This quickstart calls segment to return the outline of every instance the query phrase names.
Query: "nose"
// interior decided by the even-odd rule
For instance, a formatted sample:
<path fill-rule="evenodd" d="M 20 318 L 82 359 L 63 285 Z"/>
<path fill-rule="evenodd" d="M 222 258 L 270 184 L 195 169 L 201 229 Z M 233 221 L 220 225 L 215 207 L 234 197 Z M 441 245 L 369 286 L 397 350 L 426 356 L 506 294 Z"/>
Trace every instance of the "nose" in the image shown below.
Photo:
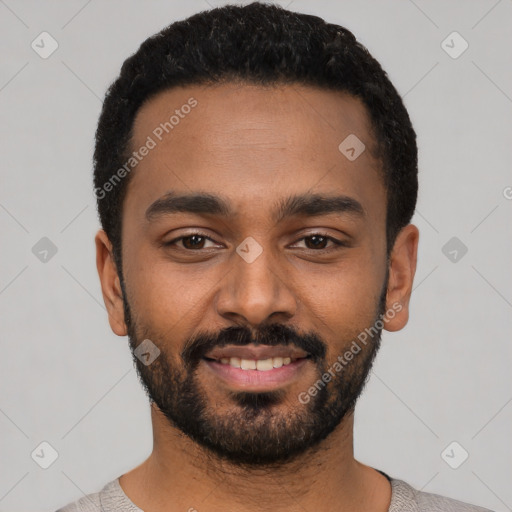
<path fill-rule="evenodd" d="M 233 253 L 233 266 L 224 279 L 216 299 L 216 307 L 218 314 L 225 318 L 254 328 L 269 321 L 270 317 L 281 317 L 281 320 L 288 320 L 296 314 L 298 301 L 292 290 L 289 274 L 276 261 L 270 250 L 263 250 L 255 260 L 245 259 L 237 253 Z M 273 318 L 274 323 L 277 318 Z"/>

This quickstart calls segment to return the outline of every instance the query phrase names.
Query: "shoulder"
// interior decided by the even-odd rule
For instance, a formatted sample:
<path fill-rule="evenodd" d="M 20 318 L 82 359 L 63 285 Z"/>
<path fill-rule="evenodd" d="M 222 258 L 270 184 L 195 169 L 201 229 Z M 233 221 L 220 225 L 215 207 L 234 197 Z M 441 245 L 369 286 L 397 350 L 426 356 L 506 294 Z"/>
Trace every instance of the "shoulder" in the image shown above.
<path fill-rule="evenodd" d="M 101 505 L 100 492 L 97 493 L 90 494 L 83 497 L 77 501 L 70 503 L 55 512 L 97 512 L 102 509 L 100 507 Z"/>
<path fill-rule="evenodd" d="M 119 484 L 119 480 L 117 478 L 105 485 L 101 491 L 84 496 L 77 501 L 70 503 L 55 512 L 116 512 L 122 510 L 128 512 L 140 512 L 140 509 L 137 507 L 127 498 Z"/>
<path fill-rule="evenodd" d="M 392 497 L 389 512 L 480 512 L 493 512 L 488 509 L 473 505 L 450 498 L 437 495 L 416 490 L 404 481 L 395 479 L 391 479 L 392 491 Z"/>

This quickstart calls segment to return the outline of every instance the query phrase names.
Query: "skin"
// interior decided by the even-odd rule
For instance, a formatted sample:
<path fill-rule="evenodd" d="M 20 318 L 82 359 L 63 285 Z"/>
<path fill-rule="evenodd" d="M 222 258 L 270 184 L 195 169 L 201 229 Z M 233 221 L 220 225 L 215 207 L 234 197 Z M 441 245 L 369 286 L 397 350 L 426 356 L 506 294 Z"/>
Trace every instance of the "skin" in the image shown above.
<path fill-rule="evenodd" d="M 327 344 L 327 361 L 333 361 L 348 348 L 341 340 L 354 339 L 365 326 L 371 325 L 386 275 L 386 193 L 378 161 L 371 156 L 374 143 L 367 111 L 359 100 L 346 94 L 297 85 L 273 87 L 229 84 L 175 88 L 156 95 L 139 110 L 134 125 L 133 149 L 142 146 L 154 129 L 192 96 L 199 104 L 135 167 L 123 205 L 123 272 L 129 304 L 139 323 L 161 333 L 172 332 L 172 341 L 164 351 L 177 361 L 185 342 L 198 330 L 215 332 L 232 325 L 256 326 L 272 320 L 317 333 Z M 155 404 L 151 406 L 154 446 L 148 459 L 119 479 L 124 492 L 139 508 L 153 512 L 196 509 L 210 511 L 322 510 L 329 511 L 388 511 L 392 490 L 386 478 L 370 467 L 355 460 L 353 449 L 353 414 L 349 414 L 313 455 L 276 471 L 246 471 L 204 454 L 204 449 L 171 426 Z M 400 231 L 390 256 L 386 309 L 399 302 L 403 308 L 384 324 L 387 331 L 401 330 L 408 321 L 408 308 L 416 266 L 419 231 L 411 223 Z M 348 214 L 289 218 L 276 225 L 271 216 L 278 199 L 305 192 L 348 195 L 360 202 L 366 213 L 363 218 Z M 171 190 L 178 193 L 207 192 L 227 198 L 237 215 L 230 219 L 186 214 L 165 215 L 148 223 L 144 214 L 149 205 Z M 97 266 L 111 329 L 119 336 L 127 335 L 119 276 L 112 257 L 112 247 L 103 229 L 96 234 Z M 221 412 L 233 410 L 225 385 L 200 366 L 197 376 L 210 402 Z M 286 389 L 290 399 L 277 406 L 280 414 L 297 405 L 296 394 L 309 388 L 319 378 L 310 365 Z M 189 256 L 181 241 L 171 248 L 158 245 L 198 230 L 214 240 L 200 246 L 203 255 Z M 351 132 L 366 144 L 366 150 L 352 163 L 337 148 Z M 258 241 L 264 252 L 249 265 L 234 250 L 249 235 Z M 315 248 L 303 238 L 320 232 L 350 245 L 328 251 L 332 243 Z"/>

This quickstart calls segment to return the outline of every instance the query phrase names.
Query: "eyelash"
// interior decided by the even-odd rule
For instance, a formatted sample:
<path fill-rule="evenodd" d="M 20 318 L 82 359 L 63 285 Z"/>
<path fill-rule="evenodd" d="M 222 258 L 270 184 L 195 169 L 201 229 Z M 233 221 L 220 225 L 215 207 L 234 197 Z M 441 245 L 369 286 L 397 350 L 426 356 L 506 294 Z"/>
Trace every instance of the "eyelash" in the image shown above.
<path fill-rule="evenodd" d="M 334 247 L 322 249 L 310 249 L 306 248 L 307 251 L 316 252 L 329 252 L 335 250 L 339 247 L 345 247 L 349 245 L 336 239 L 332 237 L 325 233 L 320 232 L 316 232 L 308 235 L 297 240 L 297 242 L 301 241 L 307 238 L 311 238 L 317 236 L 325 238 L 329 241 L 333 242 Z M 177 238 L 163 244 L 166 248 L 174 245 L 178 242 L 184 239 L 190 238 L 194 236 L 198 236 L 202 238 L 206 239 L 215 243 L 215 241 L 211 238 L 205 234 L 200 232 L 192 232 L 188 234 Z M 192 249 L 180 248 L 183 250 L 190 253 L 204 251 L 204 249 Z"/>

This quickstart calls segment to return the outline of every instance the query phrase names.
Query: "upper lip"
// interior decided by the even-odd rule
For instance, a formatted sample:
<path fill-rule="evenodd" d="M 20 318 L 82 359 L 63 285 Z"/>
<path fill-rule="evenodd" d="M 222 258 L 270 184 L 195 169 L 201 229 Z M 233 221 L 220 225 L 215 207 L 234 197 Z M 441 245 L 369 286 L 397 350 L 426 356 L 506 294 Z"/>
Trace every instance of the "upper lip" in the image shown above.
<path fill-rule="evenodd" d="M 309 354 L 302 350 L 295 347 L 283 345 L 274 346 L 264 345 L 260 345 L 256 346 L 251 344 L 246 346 L 227 345 L 223 347 L 217 347 L 207 353 L 205 357 L 212 359 L 219 360 L 225 358 L 237 357 L 241 359 L 257 360 L 261 360 L 278 357 L 289 357 L 292 359 L 306 358 Z"/>

